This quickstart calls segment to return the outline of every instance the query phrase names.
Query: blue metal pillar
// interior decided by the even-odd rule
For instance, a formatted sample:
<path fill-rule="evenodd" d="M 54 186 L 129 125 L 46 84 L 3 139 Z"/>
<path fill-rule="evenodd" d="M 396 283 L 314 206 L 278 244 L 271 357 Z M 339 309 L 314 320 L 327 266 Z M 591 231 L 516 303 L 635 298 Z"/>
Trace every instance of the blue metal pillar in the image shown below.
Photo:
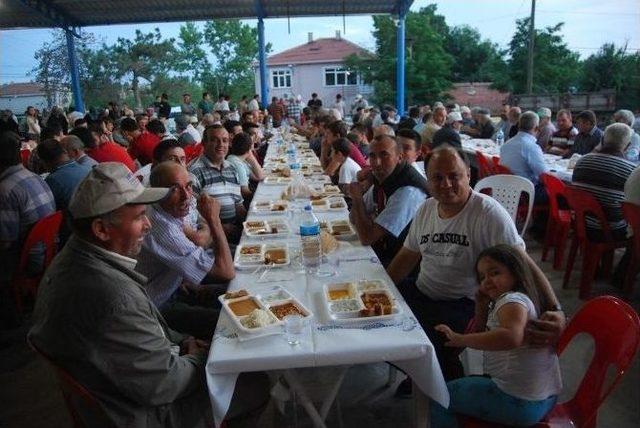
<path fill-rule="evenodd" d="M 263 17 L 259 15 L 258 22 L 258 37 L 259 59 L 260 81 L 260 95 L 262 104 L 265 109 L 269 102 L 269 83 L 267 75 L 267 69 L 265 48 L 264 25 Z"/>
<path fill-rule="evenodd" d="M 396 83 L 396 104 L 397 112 L 399 117 L 403 116 L 405 111 L 405 18 L 406 10 L 404 6 L 399 7 L 397 30 L 397 44 L 396 48 L 397 52 Z"/>
<path fill-rule="evenodd" d="M 77 58 L 76 56 L 74 35 L 71 31 L 65 30 L 67 44 L 69 63 L 70 67 L 73 98 L 74 110 L 79 112 L 84 113 L 85 111 L 80 84 Z"/>

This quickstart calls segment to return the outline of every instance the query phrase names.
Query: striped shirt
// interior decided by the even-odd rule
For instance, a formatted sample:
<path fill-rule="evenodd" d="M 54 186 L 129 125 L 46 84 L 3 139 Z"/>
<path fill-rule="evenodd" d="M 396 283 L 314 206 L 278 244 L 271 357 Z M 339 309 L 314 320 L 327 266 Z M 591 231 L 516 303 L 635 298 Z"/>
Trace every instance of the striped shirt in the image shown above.
<path fill-rule="evenodd" d="M 241 195 L 240 186 L 239 175 L 235 168 L 227 161 L 224 161 L 221 169 L 216 168 L 205 155 L 202 155 L 189 166 L 189 170 L 192 174 L 194 178 L 193 185 L 194 191 L 198 194 L 203 192 L 217 199 L 221 206 L 220 217 L 223 222 L 229 222 L 234 220 L 236 216 L 236 204 L 242 203 L 243 199 Z"/>
<path fill-rule="evenodd" d="M 173 217 L 157 204 L 147 207 L 147 215 L 151 224 L 151 229 L 144 239 L 135 270 L 148 278 L 148 282 L 145 286 L 150 298 L 159 309 L 166 304 L 183 281 L 198 284 L 202 281 L 213 266 L 214 260 L 202 247 L 197 246 L 187 238 L 183 231 L 183 225 L 184 219 Z"/>
<path fill-rule="evenodd" d="M 626 181 L 635 168 L 635 164 L 617 156 L 600 153 L 591 153 L 582 157 L 577 163 L 573 173 L 572 184 L 593 194 L 602 206 L 605 215 L 613 232 L 626 228 L 627 224 L 622 214 L 621 203 L 625 198 L 624 187 Z M 587 216 L 586 223 L 588 228 L 597 230 L 602 228 L 594 218 Z"/>

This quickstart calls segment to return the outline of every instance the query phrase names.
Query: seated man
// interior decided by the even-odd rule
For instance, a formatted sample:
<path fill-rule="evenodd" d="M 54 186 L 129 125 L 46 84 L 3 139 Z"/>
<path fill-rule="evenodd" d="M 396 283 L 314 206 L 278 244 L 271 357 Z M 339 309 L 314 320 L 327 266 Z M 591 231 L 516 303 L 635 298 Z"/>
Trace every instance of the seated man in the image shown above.
<path fill-rule="evenodd" d="M 518 126 L 519 132 L 500 147 L 500 164 L 509 168 L 513 174 L 529 179 L 535 185 L 535 203 L 543 203 L 546 199 L 546 192 L 539 178 L 541 174 L 549 170 L 545 162 L 542 150 L 536 141 L 536 137 L 539 123 L 539 117 L 534 111 L 527 111 L 521 115 Z"/>
<path fill-rule="evenodd" d="M 614 123 L 605 129 L 601 151 L 588 154 L 579 159 L 573 172 L 572 185 L 593 194 L 600 203 L 606 216 L 615 239 L 622 239 L 626 238 L 627 224 L 622 213 L 621 203 L 624 199 L 624 189 L 625 183 L 637 165 L 624 158 L 624 151 L 630 142 L 633 131 L 629 126 L 621 123 Z M 602 228 L 597 220 L 587 217 L 586 221 L 587 231 L 594 240 L 602 239 Z"/>
<path fill-rule="evenodd" d="M 211 299 L 205 299 L 200 296 L 188 296 L 189 291 L 195 294 L 223 292 L 226 287 L 213 290 L 211 285 L 200 285 L 201 283 L 224 282 L 231 280 L 235 275 L 232 258 L 219 215 L 220 205 L 215 199 L 202 193 L 198 201 L 198 210 L 207 223 L 213 239 L 213 254 L 211 255 L 203 248 L 194 244 L 184 233 L 185 219 L 189 213 L 190 201 L 193 197 L 191 176 L 183 166 L 169 160 L 158 165 L 152 171 L 150 180 L 151 186 L 171 188 L 170 195 L 147 209 L 147 215 L 151 224 L 151 230 L 144 239 L 136 270 L 147 277 L 148 281 L 145 286 L 150 298 L 159 309 L 171 327 L 199 338 L 209 339 L 213 333 L 219 313 L 219 305 Z"/>
<path fill-rule="evenodd" d="M 455 110 L 447 115 L 445 126 L 444 126 L 433 135 L 431 149 L 434 149 L 443 144 L 448 144 L 452 146 L 461 147 L 461 142 L 460 131 L 462 127 L 462 117 L 460 113 Z"/>
<path fill-rule="evenodd" d="M 553 135 L 557 130 L 555 126 L 551 121 L 552 114 L 550 109 L 545 107 L 538 108 L 537 114 L 540 120 L 539 127 L 539 131 L 537 137 L 537 143 L 543 151 L 546 150 L 550 143 Z"/>
<path fill-rule="evenodd" d="M 384 135 L 374 139 L 370 146 L 370 157 L 371 169 L 361 171 L 358 179 L 366 184 L 351 183 L 348 193 L 352 200 L 351 221 L 355 226 L 362 245 L 371 245 L 385 267 L 401 247 L 410 225 L 420 204 L 427 196 L 427 184 L 425 178 L 418 173 L 416 169 L 402 160 L 402 147 L 394 138 Z M 367 191 L 365 186 L 369 186 Z"/>
<path fill-rule="evenodd" d="M 357 147 L 366 159 L 368 159 L 369 153 L 369 142 L 367 138 L 367 130 L 363 125 L 356 123 L 351 128 L 349 132 L 346 137 Z"/>
<path fill-rule="evenodd" d="M 89 166 L 79 164 L 75 161 L 71 160 L 63 148 L 60 142 L 53 139 L 49 139 L 39 144 L 37 148 L 39 157 L 44 164 L 49 173 L 45 179 L 45 181 L 50 187 L 55 199 L 57 210 L 66 210 L 72 195 L 77 186 L 87 175 L 91 169 Z"/>
<path fill-rule="evenodd" d="M 150 230 L 144 204 L 156 202 L 166 196 L 168 189 L 147 189 L 121 164 L 106 162 L 96 166 L 78 188 L 69 205 L 74 234 L 46 272 L 38 291 L 29 338 L 38 349 L 91 392 L 113 426 L 178 426 L 203 427 L 212 422 L 211 409 L 206 387 L 204 370 L 209 344 L 171 330 L 144 290 L 145 278 L 134 270 L 144 234 Z M 80 419 L 85 426 L 104 426 L 104 422 L 95 418 L 95 413 L 78 405 Z"/>
<path fill-rule="evenodd" d="M 387 269 L 388 274 L 400 290 L 433 344 L 446 380 L 451 380 L 463 375 L 458 357 L 459 349 L 444 347 L 444 338 L 433 329 L 437 324 L 446 324 L 457 332 L 462 333 L 474 315 L 474 297 L 478 287 L 475 271 L 476 259 L 481 251 L 496 244 L 505 243 L 524 249 L 524 244 L 511 218 L 504 208 L 493 198 L 476 192 L 470 187 L 470 174 L 469 161 L 463 150 L 442 146 L 434 151 L 426 161 L 429 189 L 432 196 L 419 207 L 404 244 Z M 544 285 L 544 289 L 540 291 L 556 308 L 543 308 L 549 310 L 559 308 L 558 301 L 544 275 L 530 257 L 524 254 L 529 264 Z M 407 277 L 419 264 L 419 274 L 415 284 Z M 564 317 L 559 315 L 561 325 Z"/>
<path fill-rule="evenodd" d="M 344 192 L 348 184 L 358 181 L 357 178 L 358 171 L 362 170 L 360 167 L 350 156 L 352 143 L 346 138 L 341 138 L 333 142 L 332 147 L 333 153 L 332 157 L 334 162 L 339 165 L 338 174 L 338 184 Z"/>
<path fill-rule="evenodd" d="M 435 107 L 432 114 L 430 119 L 427 122 L 424 128 L 421 130 L 420 135 L 422 143 L 427 145 L 427 146 L 431 147 L 432 141 L 434 134 L 444 126 L 446 121 L 447 113 L 446 108 L 440 105 Z"/>
<path fill-rule="evenodd" d="M 578 135 L 575 136 L 574 145 L 570 146 L 566 155 L 568 157 L 575 153 L 583 155 L 591 152 L 601 143 L 603 136 L 603 131 L 597 127 L 597 120 L 594 112 L 590 110 L 586 110 L 579 113 L 576 117 L 576 123 L 578 130 Z"/>
<path fill-rule="evenodd" d="M 333 142 L 341 138 L 346 138 L 348 131 L 347 125 L 341 121 L 334 121 L 326 125 L 325 133 L 321 145 L 321 153 L 320 158 L 321 164 L 325 169 L 325 173 L 330 176 L 337 170 L 337 165 L 331 165 L 331 150 Z M 360 151 L 355 145 L 350 143 L 350 156 L 362 169 L 367 165 L 367 161 Z"/>
<path fill-rule="evenodd" d="M 77 135 L 70 134 L 62 139 L 60 142 L 63 148 L 71 160 L 75 160 L 78 164 L 86 166 L 90 168 L 98 164 L 94 159 L 85 154 L 85 146 L 82 140 Z M 86 128 L 75 128 L 74 130 L 82 129 L 90 134 L 90 131 Z"/>
<path fill-rule="evenodd" d="M 563 155 L 568 152 L 569 142 L 573 142 L 578 133 L 578 131 L 573 125 L 572 115 L 570 110 L 562 109 L 556 113 L 556 126 L 557 130 L 553 134 L 547 152 L 559 155 Z"/>
<path fill-rule="evenodd" d="M 153 152 L 155 148 L 163 138 L 166 132 L 166 129 L 163 123 L 158 119 L 154 119 L 147 123 L 146 129 L 137 137 L 132 142 L 129 147 L 129 152 L 131 156 L 139 162 L 142 167 L 152 162 Z"/>
<path fill-rule="evenodd" d="M 205 193 L 217 199 L 220 204 L 220 217 L 229 241 L 234 244 L 238 244 L 242 228 L 242 222 L 246 216 L 246 210 L 242 202 L 241 189 L 238 172 L 225 158 L 229 150 L 229 133 L 220 125 L 213 125 L 206 129 L 203 136 L 204 153 L 192 162 L 188 169 L 194 176 L 193 188 L 196 194 Z"/>
<path fill-rule="evenodd" d="M 417 158 L 421 153 L 421 138 L 419 134 L 412 129 L 408 129 L 400 129 L 397 134 L 397 141 L 401 144 L 403 155 L 403 160 L 417 170 L 420 174 L 426 178 L 425 170 L 423 161 L 417 162 Z"/>
<path fill-rule="evenodd" d="M 637 164 L 640 160 L 640 136 L 638 132 L 634 131 L 630 143 L 627 147 L 624 152 L 625 158 L 626 159 Z M 635 119 L 632 111 L 624 109 L 622 109 L 615 112 L 612 119 L 618 123 L 623 123 L 631 127 L 633 126 Z"/>
<path fill-rule="evenodd" d="M 482 108 L 477 110 L 475 117 L 476 121 L 476 127 L 463 127 L 461 132 L 468 134 L 474 138 L 485 139 L 491 139 L 495 132 L 494 126 L 491 120 L 490 111 Z M 506 139 L 506 133 L 505 136 Z"/>

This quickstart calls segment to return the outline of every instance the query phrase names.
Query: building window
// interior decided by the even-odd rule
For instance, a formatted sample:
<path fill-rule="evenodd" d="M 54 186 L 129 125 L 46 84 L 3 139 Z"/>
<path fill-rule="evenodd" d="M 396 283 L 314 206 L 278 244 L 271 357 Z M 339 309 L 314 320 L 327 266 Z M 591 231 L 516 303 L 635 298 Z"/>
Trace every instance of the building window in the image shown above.
<path fill-rule="evenodd" d="M 336 68 L 324 68 L 325 78 L 325 86 L 349 86 L 358 84 L 358 75 L 354 72 L 350 72 L 343 68 L 334 67 Z"/>
<path fill-rule="evenodd" d="M 282 70 L 271 70 L 272 82 L 272 88 L 291 88 L 291 70 L 287 69 Z"/>

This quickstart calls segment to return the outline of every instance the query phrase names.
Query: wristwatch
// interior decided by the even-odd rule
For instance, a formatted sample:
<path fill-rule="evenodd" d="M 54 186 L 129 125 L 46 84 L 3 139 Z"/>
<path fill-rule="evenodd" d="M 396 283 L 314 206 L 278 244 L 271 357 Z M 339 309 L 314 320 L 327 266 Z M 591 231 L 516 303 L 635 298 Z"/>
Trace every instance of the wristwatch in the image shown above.
<path fill-rule="evenodd" d="M 550 311 L 558 311 L 563 312 L 563 310 L 562 306 L 558 303 L 559 304 L 555 304 L 550 307 Z"/>

